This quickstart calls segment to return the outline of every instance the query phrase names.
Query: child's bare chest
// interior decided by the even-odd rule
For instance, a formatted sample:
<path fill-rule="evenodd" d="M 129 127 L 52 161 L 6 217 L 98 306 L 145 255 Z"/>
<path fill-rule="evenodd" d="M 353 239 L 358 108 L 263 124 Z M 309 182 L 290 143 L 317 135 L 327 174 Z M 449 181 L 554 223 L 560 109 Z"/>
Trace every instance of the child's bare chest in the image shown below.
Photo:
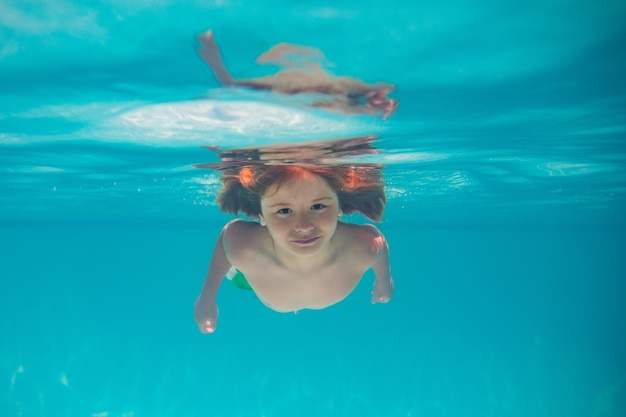
<path fill-rule="evenodd" d="M 258 271 L 248 278 L 258 297 L 265 303 L 277 311 L 294 311 L 307 308 L 312 309 L 319 309 L 327 307 L 340 301 L 347 297 L 358 284 L 365 271 L 352 268 L 342 268 L 338 267 L 326 267 L 306 274 L 295 273 L 277 268 L 268 268 L 265 272 Z"/>

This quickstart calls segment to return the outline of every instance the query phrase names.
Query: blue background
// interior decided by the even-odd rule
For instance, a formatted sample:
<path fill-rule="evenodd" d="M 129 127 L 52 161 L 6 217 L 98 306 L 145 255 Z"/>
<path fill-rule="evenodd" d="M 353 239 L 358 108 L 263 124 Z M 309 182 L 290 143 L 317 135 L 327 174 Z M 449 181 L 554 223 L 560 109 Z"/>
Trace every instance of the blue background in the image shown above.
<path fill-rule="evenodd" d="M 402 1 L 291 2 L 57 1 L 4 1 L 0 10 L 0 416 L 401 416 L 626 416 L 625 233 L 626 123 L 624 2 L 454 1 L 409 3 Z M 367 133 L 380 134 L 372 160 L 385 164 L 389 203 L 381 229 L 389 240 L 397 294 L 389 305 L 370 305 L 371 272 L 347 300 L 326 310 L 281 314 L 268 310 L 251 294 L 225 285 L 219 295 L 220 323 L 215 335 L 200 335 L 191 314 L 219 230 L 228 219 L 213 203 L 218 184 L 216 174 L 192 167 L 215 157 L 200 145 L 237 146 L 320 139 Z M 268 74 L 277 68 L 253 65 L 256 55 L 282 40 L 323 49 L 335 74 L 396 84 L 400 110 L 387 122 L 283 107 L 283 99 L 221 88 L 194 52 L 194 35 L 212 27 L 228 67 L 239 79 Z M 203 102 L 218 109 L 204 115 Z"/>

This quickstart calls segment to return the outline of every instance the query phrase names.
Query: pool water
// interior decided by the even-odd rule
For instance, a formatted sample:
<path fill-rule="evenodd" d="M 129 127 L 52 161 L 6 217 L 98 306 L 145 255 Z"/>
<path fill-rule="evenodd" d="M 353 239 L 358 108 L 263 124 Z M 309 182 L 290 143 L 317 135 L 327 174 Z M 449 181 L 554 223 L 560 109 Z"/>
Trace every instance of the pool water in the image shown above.
<path fill-rule="evenodd" d="M 621 52 L 626 41 L 626 6 L 620 1 L 516 2 L 492 4 L 455 0 L 449 2 L 351 1 L 305 3 L 275 0 L 259 2 L 67 1 L 7 1 L 0 9 L 0 416 L 255 416 L 259 417 L 306 416 L 626 416 L 626 249 L 626 57 Z M 216 154 L 205 146 L 228 148 L 332 139 L 373 134 L 378 152 L 359 160 L 383 164 L 389 202 L 380 228 L 389 240 L 396 295 L 388 305 L 370 305 L 371 271 L 347 300 L 324 310 L 283 314 L 267 309 L 253 294 L 225 285 L 219 293 L 220 323 L 215 335 L 200 335 L 193 320 L 193 309 L 219 229 L 232 217 L 219 212 L 214 200 L 220 184 L 216 173 L 193 165 L 216 161 Z M 257 54 L 282 41 L 317 47 L 325 53 L 332 73 L 394 84 L 400 108 L 389 120 L 306 109 L 296 98 L 221 87 L 195 53 L 194 35 L 212 27 L 228 68 L 240 79 L 266 75 L 277 68 L 253 64 Z"/>

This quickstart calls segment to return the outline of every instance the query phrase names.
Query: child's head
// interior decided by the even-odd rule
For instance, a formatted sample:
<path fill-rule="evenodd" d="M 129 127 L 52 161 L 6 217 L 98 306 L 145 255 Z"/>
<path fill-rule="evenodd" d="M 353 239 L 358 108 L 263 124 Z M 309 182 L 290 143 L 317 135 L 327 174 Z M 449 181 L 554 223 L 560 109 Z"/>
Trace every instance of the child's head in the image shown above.
<path fill-rule="evenodd" d="M 322 178 L 337 196 L 341 212 L 348 214 L 357 212 L 374 221 L 380 221 L 383 213 L 386 200 L 380 167 L 374 165 L 352 166 L 336 166 L 330 167 L 283 165 L 270 166 L 264 165 L 251 165 L 225 170 L 222 175 L 223 187 L 217 201 L 222 211 L 234 214 L 241 212 L 250 217 L 258 217 L 262 214 L 261 199 L 270 193 L 274 193 L 286 182 L 298 178 L 304 181 L 312 176 Z"/>

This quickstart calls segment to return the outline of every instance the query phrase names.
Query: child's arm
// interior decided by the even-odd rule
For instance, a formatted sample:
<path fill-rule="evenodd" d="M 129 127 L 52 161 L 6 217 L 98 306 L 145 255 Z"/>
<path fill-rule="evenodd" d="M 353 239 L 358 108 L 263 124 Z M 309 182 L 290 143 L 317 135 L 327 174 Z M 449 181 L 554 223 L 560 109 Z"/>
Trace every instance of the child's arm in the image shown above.
<path fill-rule="evenodd" d="M 374 246 L 377 250 L 378 254 L 372 267 L 375 275 L 375 281 L 371 299 L 372 303 L 386 303 L 390 301 L 394 292 L 394 283 L 391 276 L 388 244 L 383 234 L 378 229 L 377 228 L 378 236 L 374 237 Z"/>
<path fill-rule="evenodd" d="M 228 223 L 222 230 L 217 240 L 212 256 L 209 267 L 201 292 L 194 305 L 194 317 L 201 333 L 212 333 L 216 330 L 218 311 L 216 300 L 217 293 L 220 285 L 231 266 L 226 254 L 223 241 L 225 232 L 231 223 Z"/>

